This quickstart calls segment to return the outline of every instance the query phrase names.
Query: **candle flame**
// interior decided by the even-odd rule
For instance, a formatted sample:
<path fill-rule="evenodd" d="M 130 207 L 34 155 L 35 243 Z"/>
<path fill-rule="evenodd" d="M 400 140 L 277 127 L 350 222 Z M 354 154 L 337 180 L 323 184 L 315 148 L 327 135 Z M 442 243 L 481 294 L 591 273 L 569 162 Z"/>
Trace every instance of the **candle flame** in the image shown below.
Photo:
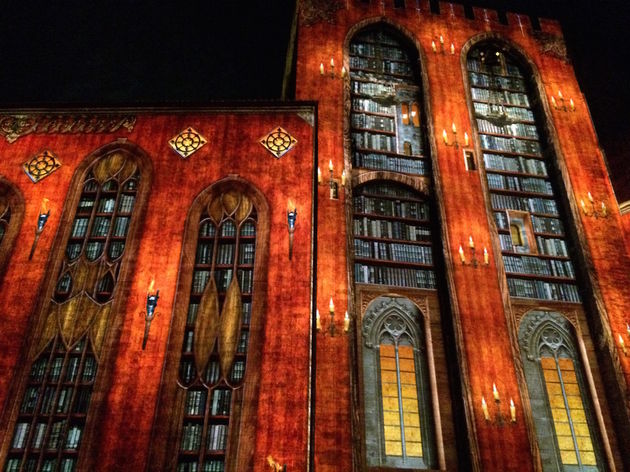
<path fill-rule="evenodd" d="M 469 236 L 469 246 L 470 248 L 474 248 L 474 244 L 473 237 L 471 236 Z"/>
<path fill-rule="evenodd" d="M 295 205 L 294 201 L 290 198 L 289 197 L 287 207 L 288 211 L 295 211 L 296 208 Z"/>
<path fill-rule="evenodd" d="M 334 303 L 332 297 L 330 299 L 329 306 L 329 310 L 330 312 L 334 312 Z"/>
<path fill-rule="evenodd" d="M 455 48 L 454 43 L 451 43 L 450 50 L 451 54 L 453 55 L 455 52 Z"/>
<path fill-rule="evenodd" d="M 468 146 L 469 142 L 469 137 L 467 133 L 466 131 L 464 135 L 465 145 Z"/>
<path fill-rule="evenodd" d="M 334 67 L 334 60 L 331 56 L 330 63 L 331 67 Z"/>
<path fill-rule="evenodd" d="M 453 133 L 456 133 L 457 131 L 456 125 L 453 121 L 452 124 L 452 129 Z"/>
<path fill-rule="evenodd" d="M 48 205 L 49 199 L 47 198 L 43 198 L 42 201 L 40 210 L 40 214 L 46 214 L 48 211 Z"/>
<path fill-rule="evenodd" d="M 152 278 L 147 290 L 150 295 L 153 292 L 155 283 L 155 279 L 153 278 Z"/>
<path fill-rule="evenodd" d="M 333 165 L 332 160 L 329 160 L 329 169 L 332 173 L 333 169 Z"/>

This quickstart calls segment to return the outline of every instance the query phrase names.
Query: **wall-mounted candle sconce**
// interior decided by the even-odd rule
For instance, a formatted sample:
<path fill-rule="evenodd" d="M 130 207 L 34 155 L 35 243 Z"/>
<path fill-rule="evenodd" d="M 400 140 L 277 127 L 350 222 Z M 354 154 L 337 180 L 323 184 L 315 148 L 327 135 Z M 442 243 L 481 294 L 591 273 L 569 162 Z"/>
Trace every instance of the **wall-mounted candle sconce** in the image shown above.
<path fill-rule="evenodd" d="M 329 172 L 330 174 L 328 182 L 329 190 L 329 198 L 335 200 L 339 199 L 339 180 L 334 178 L 334 169 L 333 165 L 332 160 L 329 160 Z M 344 168 L 341 175 L 341 186 L 345 187 L 346 183 L 346 172 Z M 321 171 L 318 166 L 318 184 L 323 186 L 323 181 Z"/>
<path fill-rule="evenodd" d="M 287 217 L 289 240 L 289 260 L 293 259 L 292 258 L 293 247 L 294 237 L 294 233 L 297 216 L 297 210 L 294 204 L 289 200 L 287 212 Z"/>
<path fill-rule="evenodd" d="M 591 210 L 589 211 L 583 199 L 580 200 L 581 209 L 585 216 L 589 217 L 600 218 L 608 218 L 608 211 L 605 203 L 601 200 L 601 206 L 599 210 L 596 207 L 592 194 L 589 191 L 587 194 L 587 198 L 591 206 Z"/>
<path fill-rule="evenodd" d="M 287 468 L 286 464 L 281 464 L 274 459 L 270 454 L 266 459 L 268 464 L 270 468 L 273 472 L 286 472 Z"/>
<path fill-rule="evenodd" d="M 342 67 L 339 76 L 336 75 L 335 70 L 335 65 L 334 58 L 331 57 L 329 64 L 329 70 L 330 71 L 326 72 L 323 61 L 319 67 L 320 76 L 332 79 L 343 79 L 347 76 L 347 72 L 344 65 Z"/>
<path fill-rule="evenodd" d="M 48 205 L 49 199 L 43 198 L 40 209 L 37 221 L 37 224 L 35 232 L 35 238 L 32 245 L 29 255 L 28 259 L 31 260 L 33 256 L 40 236 L 44 229 L 48 219 L 50 215 L 50 211 Z"/>
<path fill-rule="evenodd" d="M 484 396 L 481 399 L 481 403 L 482 411 L 485 421 L 494 425 L 502 427 L 508 422 L 501 409 L 501 402 L 499 393 L 495 383 L 493 383 L 493 398 L 496 411 L 493 416 L 490 413 L 489 408 Z M 512 398 L 510 398 L 510 407 L 509 405 L 510 417 L 509 424 L 516 424 L 516 409 Z"/>
<path fill-rule="evenodd" d="M 334 337 L 338 332 L 337 328 L 334 321 L 335 309 L 332 296 L 329 303 L 329 309 L 330 319 L 329 324 L 325 331 L 322 332 L 322 328 L 320 315 L 319 310 L 316 310 L 316 330 L 324 335 L 325 335 L 327 331 L 330 337 Z M 349 330 L 350 320 L 348 312 L 346 311 L 344 316 L 343 329 L 343 334 L 347 334 Z"/>
<path fill-rule="evenodd" d="M 446 49 L 444 37 L 443 35 L 440 35 L 431 41 L 431 48 L 434 53 L 446 54 Z M 452 41 L 448 49 L 451 55 L 455 55 L 455 47 Z M 438 46 L 439 43 L 439 48 Z"/>
<path fill-rule="evenodd" d="M 468 246 L 471 255 L 470 257 L 470 261 L 467 260 L 463 246 L 460 244 L 458 251 L 461 263 L 465 266 L 471 266 L 475 268 L 479 267 L 479 262 L 476 256 L 476 250 L 474 241 L 471 235 L 470 237 L 469 235 Z M 483 254 L 483 265 L 488 267 L 489 263 L 489 255 L 488 251 L 486 247 L 484 247 Z"/>
<path fill-rule="evenodd" d="M 457 128 L 455 122 L 452 122 L 451 130 L 453 135 L 453 141 L 449 141 L 447 130 L 444 128 L 442 134 L 443 142 L 446 146 L 452 146 L 459 149 L 459 143 L 457 137 Z M 469 137 L 466 131 L 464 134 L 464 146 L 469 146 Z"/>
<path fill-rule="evenodd" d="M 159 315 L 155 310 L 156 309 L 159 297 L 159 289 L 154 293 L 152 293 L 155 283 L 154 279 L 152 279 L 147 291 L 146 306 L 146 312 L 141 312 L 141 316 L 145 317 L 145 327 L 142 348 L 144 351 L 148 339 L 151 323 L 155 316 Z"/>
<path fill-rule="evenodd" d="M 558 96 L 557 100 L 554 96 L 551 96 L 551 101 L 552 105 L 556 110 L 565 112 L 570 111 L 574 112 L 576 110 L 574 102 L 572 98 L 569 99 L 568 106 L 562 93 L 561 90 L 558 90 Z"/>

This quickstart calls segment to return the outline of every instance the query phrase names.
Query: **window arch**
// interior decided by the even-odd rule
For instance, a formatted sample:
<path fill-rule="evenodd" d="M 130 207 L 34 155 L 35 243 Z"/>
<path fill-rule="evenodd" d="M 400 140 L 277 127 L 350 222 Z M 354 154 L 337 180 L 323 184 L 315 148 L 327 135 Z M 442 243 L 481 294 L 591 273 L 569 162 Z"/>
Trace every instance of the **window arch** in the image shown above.
<path fill-rule="evenodd" d="M 2 277 L 16 237 L 21 226 L 24 214 L 24 200 L 19 190 L 13 184 L 1 177 L 0 178 L 0 278 Z"/>
<path fill-rule="evenodd" d="M 253 432 L 259 371 L 255 365 L 259 359 L 268 230 L 268 208 L 263 196 L 242 179 L 229 177 L 208 188 L 195 200 L 187 219 L 182 264 L 189 260 L 195 262 L 181 266 L 171 340 L 180 347 L 178 352 L 174 350 L 168 354 L 157 422 L 170 422 L 170 431 L 156 430 L 157 435 L 165 434 L 151 453 L 153 467 L 186 471 L 228 471 L 251 469 Z"/>
<path fill-rule="evenodd" d="M 597 426 L 593 412 L 584 370 L 577 348 L 577 343 L 572 326 L 561 314 L 551 311 L 535 310 L 528 313 L 519 324 L 519 344 L 543 467 L 544 471 L 596 471 L 605 470 Z"/>
<path fill-rule="evenodd" d="M 146 157 L 134 146 L 115 143 L 101 149 L 87 159 L 74 174 L 62 217 L 61 229 L 53 248 L 53 264 L 47 284 L 46 301 L 42 306 L 35 335 L 29 349 L 27 368 L 21 377 L 22 384 L 16 400 L 17 404 L 11 426 L 5 470 L 54 470 L 71 471 L 80 468 L 80 459 L 89 460 L 89 454 L 79 448 L 93 429 L 98 406 L 91 401 L 95 387 L 100 390 L 107 383 L 108 359 L 109 353 L 117 338 L 107 335 L 113 326 L 120 326 L 121 320 L 115 315 L 123 297 L 120 293 L 127 277 L 137 242 L 135 237 L 144 208 L 149 187 L 150 171 Z"/>
<path fill-rule="evenodd" d="M 484 41 L 474 45 L 467 53 L 467 72 L 477 137 L 483 157 L 492 213 L 497 226 L 510 296 L 564 301 L 580 303 L 580 298 L 566 230 L 567 222 L 559 203 L 559 189 L 553 179 L 554 166 L 552 149 L 548 147 L 543 112 L 529 71 L 521 65 L 525 62 L 511 50 L 492 41 Z M 516 245 L 511 234 L 512 222 L 520 226 L 523 245 Z"/>
<path fill-rule="evenodd" d="M 424 330 L 424 322 L 421 312 L 407 299 L 382 296 L 375 300 L 367 310 L 362 323 L 363 342 L 364 400 L 366 411 L 372 414 L 365 414 L 366 430 L 367 466 L 386 466 L 400 468 L 429 468 L 435 465 L 434 434 L 432 424 L 432 413 Z"/>

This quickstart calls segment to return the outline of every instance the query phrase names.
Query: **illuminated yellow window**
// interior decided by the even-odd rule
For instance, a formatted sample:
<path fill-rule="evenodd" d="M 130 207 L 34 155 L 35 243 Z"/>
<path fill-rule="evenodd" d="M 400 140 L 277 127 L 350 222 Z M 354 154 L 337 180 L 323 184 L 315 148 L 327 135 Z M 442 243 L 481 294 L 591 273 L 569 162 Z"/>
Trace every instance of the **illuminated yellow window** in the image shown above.
<path fill-rule="evenodd" d="M 597 465 L 592 441 L 586 418 L 586 414 L 578 383 L 574 363 L 570 358 L 557 358 L 548 356 L 541 358 L 541 365 L 550 407 L 561 460 L 564 465 Z"/>
<path fill-rule="evenodd" d="M 413 124 L 413 126 L 419 128 L 420 126 L 420 115 L 418 103 L 414 102 L 411 107 L 411 116 Z"/>
<path fill-rule="evenodd" d="M 522 236 L 521 229 L 518 224 L 511 224 L 510 227 L 510 231 L 511 235 L 512 243 L 515 246 L 523 246 L 523 240 Z"/>
<path fill-rule="evenodd" d="M 402 103 L 401 105 L 402 121 L 403 125 L 407 125 L 410 123 L 409 114 L 409 107 L 407 103 Z"/>
<path fill-rule="evenodd" d="M 413 348 L 409 346 L 397 346 L 390 344 L 380 344 L 380 364 L 383 422 L 383 430 L 385 442 L 385 454 L 389 456 L 422 457 L 422 440 L 416 378 L 416 369 Z"/>

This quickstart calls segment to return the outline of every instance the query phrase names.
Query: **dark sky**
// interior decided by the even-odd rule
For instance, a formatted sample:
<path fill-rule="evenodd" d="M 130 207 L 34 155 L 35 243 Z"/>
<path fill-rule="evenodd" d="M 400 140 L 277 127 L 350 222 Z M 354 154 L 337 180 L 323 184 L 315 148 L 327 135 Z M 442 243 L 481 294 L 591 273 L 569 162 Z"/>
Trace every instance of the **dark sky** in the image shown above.
<path fill-rule="evenodd" d="M 117 1 L 105 2 L 36 2 L 5 0 L 0 13 L 0 107 L 79 105 L 124 106 L 160 104 L 202 104 L 219 99 L 272 99 L 280 96 L 286 49 L 294 3 L 286 0 L 202 2 Z M 587 98 L 601 142 L 608 156 L 618 196 L 630 200 L 630 171 L 626 159 L 630 145 L 630 82 L 626 73 L 630 59 L 630 2 L 619 0 L 478 0 L 475 5 L 499 6 L 518 12 L 533 12 L 561 20 L 580 85 Z"/>

